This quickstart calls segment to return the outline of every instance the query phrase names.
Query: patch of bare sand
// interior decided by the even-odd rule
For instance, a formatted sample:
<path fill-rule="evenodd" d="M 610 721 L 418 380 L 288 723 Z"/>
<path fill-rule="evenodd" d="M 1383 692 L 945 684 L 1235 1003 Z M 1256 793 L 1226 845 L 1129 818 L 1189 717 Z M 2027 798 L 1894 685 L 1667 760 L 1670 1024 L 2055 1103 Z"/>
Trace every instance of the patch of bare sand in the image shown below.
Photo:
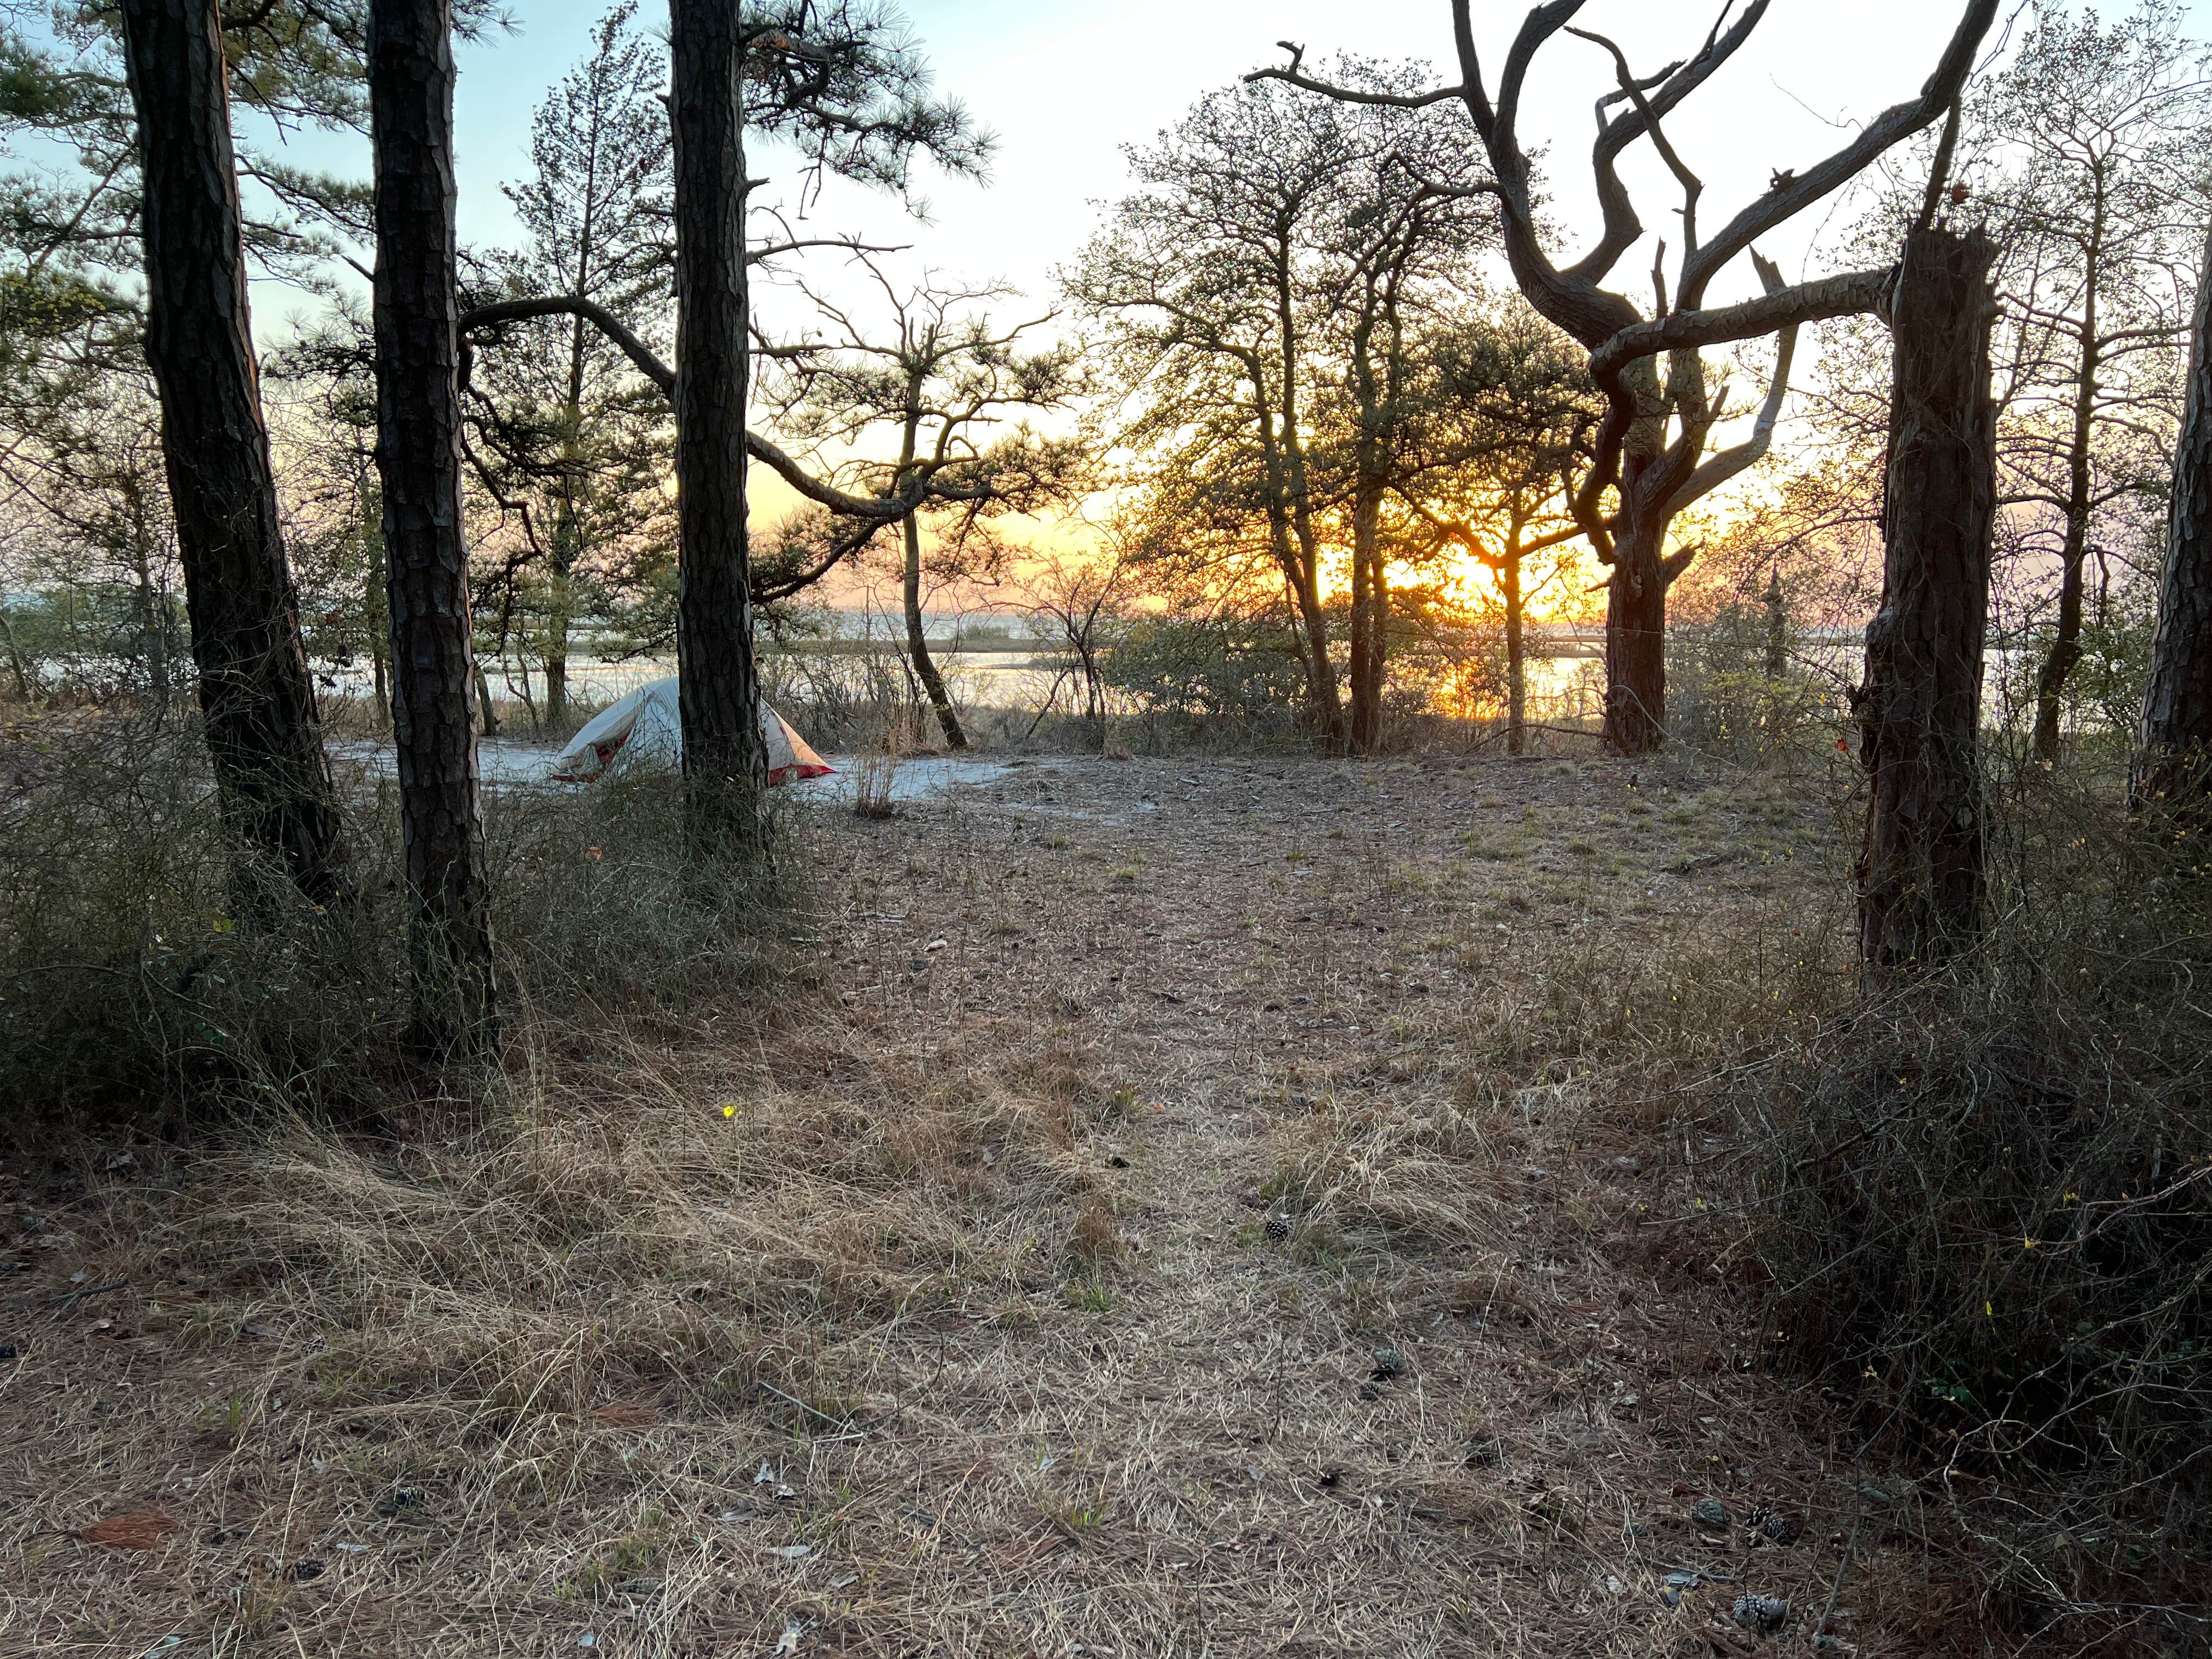
<path fill-rule="evenodd" d="M 1857 1530 L 1838 1630 L 1911 1629 L 1911 1507 L 1830 1456 L 1832 1409 L 1766 1364 L 1767 1309 L 1674 1228 L 1726 1149 L 1683 1131 L 1673 1091 L 1835 995 L 1836 838 L 1815 795 L 1683 764 L 1065 761 L 1017 766 L 884 823 L 823 813 L 804 831 L 820 875 L 791 983 L 775 1001 L 692 1010 L 625 1037 L 541 1044 L 502 1122 L 385 1146 L 300 1131 L 273 1146 L 185 1157 L 146 1146 L 65 1171 L 12 1171 L 14 1359 L 0 1363 L 0 1651 L 49 1653 L 1596 1655 L 1749 1651 L 1730 1610 L 1744 1591 L 1782 1598 L 1801 1646 Z M 85 1540 L 102 1516 L 155 1510 L 176 1521 L 141 1550 Z"/>

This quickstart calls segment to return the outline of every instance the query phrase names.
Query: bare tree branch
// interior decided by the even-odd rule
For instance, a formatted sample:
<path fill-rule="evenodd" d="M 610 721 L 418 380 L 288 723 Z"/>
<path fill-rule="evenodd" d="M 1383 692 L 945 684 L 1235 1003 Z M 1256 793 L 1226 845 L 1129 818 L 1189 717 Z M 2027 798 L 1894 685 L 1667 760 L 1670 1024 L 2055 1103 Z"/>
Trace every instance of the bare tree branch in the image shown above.
<path fill-rule="evenodd" d="M 1670 515 L 1678 513 L 1763 459 L 1768 452 L 1789 388 L 1799 325 L 1792 323 L 1783 327 L 1778 334 L 1776 362 L 1770 380 L 1767 392 L 1751 433 L 1745 441 L 1704 460 L 1670 498 L 1665 509 Z M 1770 261 L 1757 259 L 1759 271 L 1771 295 L 1782 289 L 1780 273 Z"/>
<path fill-rule="evenodd" d="M 607 308 L 588 299 L 573 296 L 551 296 L 500 301 L 471 309 L 459 319 L 458 331 L 465 343 L 473 333 L 508 323 L 555 315 L 573 315 L 582 318 L 600 330 L 665 396 L 673 396 L 676 374 Z"/>
<path fill-rule="evenodd" d="M 1975 52 L 1996 15 L 1999 0 L 1970 0 L 1943 55 L 1917 99 L 1885 110 L 1846 145 L 1810 168 L 1801 170 L 1741 211 L 1711 242 L 1685 260 L 1679 288 L 1678 301 L 1687 309 L 1698 308 L 1711 277 L 1759 237 L 1849 182 L 1885 151 L 1935 121 L 1955 102 L 1973 66 Z"/>
<path fill-rule="evenodd" d="M 1709 310 L 1676 310 L 1667 316 L 1623 329 L 1591 353 L 1590 368 L 1600 386 L 1613 395 L 1628 363 L 1661 353 L 1756 338 L 1784 328 L 1845 315 L 1881 311 L 1885 306 L 1893 267 L 1844 273 L 1775 289 L 1750 301 Z"/>
<path fill-rule="evenodd" d="M 933 474 L 921 476 L 896 493 L 882 496 L 859 496 L 823 482 L 773 442 L 749 430 L 746 439 L 749 455 L 776 472 L 799 494 L 840 515 L 878 524 L 902 518 L 925 499 L 969 503 L 985 497 L 988 490 L 949 486 L 937 481 Z M 502 324 L 561 314 L 580 316 L 601 330 L 665 396 L 673 398 L 677 374 L 611 313 L 595 302 L 570 296 L 552 296 L 497 302 L 470 310 L 459 318 L 459 329 L 465 347 L 469 335 Z"/>

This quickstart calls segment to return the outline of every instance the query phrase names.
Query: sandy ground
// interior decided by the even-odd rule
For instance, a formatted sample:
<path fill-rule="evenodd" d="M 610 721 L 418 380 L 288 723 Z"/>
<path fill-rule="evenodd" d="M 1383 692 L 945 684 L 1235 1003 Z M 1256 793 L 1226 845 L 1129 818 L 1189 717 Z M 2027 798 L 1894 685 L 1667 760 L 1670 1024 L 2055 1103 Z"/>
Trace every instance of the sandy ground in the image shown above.
<path fill-rule="evenodd" d="M 940 804 L 963 791 L 996 780 L 1006 773 L 1006 763 L 985 757 L 910 757 L 901 763 L 891 781 L 891 798 L 902 805 Z M 560 745 L 545 740 L 497 738 L 479 740 L 479 774 L 485 783 L 495 786 L 549 784 L 548 772 Z M 830 778 L 799 781 L 787 787 L 794 798 L 812 804 L 851 803 L 856 761 L 851 756 L 825 755 L 823 759 L 836 769 Z M 356 768 L 369 776 L 394 775 L 397 761 L 388 742 L 354 739 L 331 743 L 330 750 L 340 764 Z"/>
<path fill-rule="evenodd" d="M 857 819 L 829 783 L 793 823 L 817 870 L 791 978 L 771 1000 L 693 1012 L 650 1040 L 544 1056 L 526 1151 L 462 1139 L 413 1152 L 308 1141 L 219 1166 L 120 1169 L 17 1193 L 5 1306 L 18 1354 L 0 1366 L 0 1652 L 87 1654 L 1164 1655 L 1698 1655 L 1752 1652 L 1765 1595 L 1781 1643 L 1802 1652 L 1832 1596 L 1843 1651 L 1973 1651 L 1925 1633 L 1973 1595 L 1926 1565 L 1911 1489 L 1838 1455 L 1836 1406 L 1771 1359 L 1770 1310 L 1695 1225 L 1727 1134 L 1696 1119 L 1694 1085 L 1747 1006 L 1781 1029 L 1833 990 L 1818 939 L 1841 918 L 1837 828 L 1817 797 L 1711 765 L 1194 760 L 917 763 L 893 817 Z M 101 1541 L 100 1516 L 152 1516 L 150 1549 Z"/>

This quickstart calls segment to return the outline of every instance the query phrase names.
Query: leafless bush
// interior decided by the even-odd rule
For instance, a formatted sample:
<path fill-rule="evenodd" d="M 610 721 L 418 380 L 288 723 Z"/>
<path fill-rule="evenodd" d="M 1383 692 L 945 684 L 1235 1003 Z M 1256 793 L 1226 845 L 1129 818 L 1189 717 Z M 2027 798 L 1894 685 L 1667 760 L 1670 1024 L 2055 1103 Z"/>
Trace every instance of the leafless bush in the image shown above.
<path fill-rule="evenodd" d="M 855 756 L 851 764 L 854 812 L 865 818 L 884 819 L 896 814 L 896 783 L 902 757 L 921 749 L 923 710 L 910 705 L 902 705 L 890 711 L 880 740 Z"/>
<path fill-rule="evenodd" d="M 1767 638 L 1764 620 L 1731 611 L 1709 622 L 1674 627 L 1668 638 L 1668 729 L 1673 741 L 1745 766 L 1785 767 L 1833 750 L 1848 713 L 1843 678 L 1824 664 L 1787 649 L 1781 640 Z"/>
<path fill-rule="evenodd" d="M 896 711 L 915 701 L 896 653 L 882 641 L 868 639 L 859 650 L 799 647 L 764 654 L 761 661 L 763 695 L 819 749 L 856 752 L 880 741 Z"/>

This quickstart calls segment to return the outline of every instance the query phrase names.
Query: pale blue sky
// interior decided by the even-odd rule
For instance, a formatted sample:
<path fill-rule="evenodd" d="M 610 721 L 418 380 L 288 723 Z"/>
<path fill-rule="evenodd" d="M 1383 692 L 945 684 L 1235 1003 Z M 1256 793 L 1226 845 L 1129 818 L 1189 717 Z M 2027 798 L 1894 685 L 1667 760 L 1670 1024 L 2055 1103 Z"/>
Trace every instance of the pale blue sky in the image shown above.
<path fill-rule="evenodd" d="M 962 98 L 1002 142 L 989 185 L 937 179 L 927 185 L 933 222 L 915 226 L 891 199 L 834 187 L 812 215 L 817 227 L 915 245 L 911 258 L 966 277 L 1005 277 L 1040 295 L 1097 221 L 1092 202 L 1120 189 L 1120 145 L 1149 137 L 1203 91 L 1279 56 L 1274 40 L 1300 40 L 1316 58 L 1340 51 L 1443 64 L 1449 55 L 1448 0 L 1133 0 L 1075 5 L 1061 0 L 906 0 L 944 91 Z M 1862 119 L 1916 90 L 1954 23 L 1961 0 L 1778 0 L 1749 47 L 1669 122 L 1670 135 L 1707 182 L 1705 218 L 1712 224 L 1765 187 L 1769 167 L 1804 165 L 1839 142 L 1834 121 Z M 530 114 L 547 88 L 578 58 L 602 0 L 517 0 L 518 33 L 462 51 L 457 118 L 463 237 L 483 244 L 505 240 L 512 225 L 497 185 L 525 167 Z M 1524 127 L 1529 139 L 1552 146 L 1559 211 L 1571 225 L 1590 220 L 1586 152 L 1592 100 L 1612 79 L 1597 47 L 1564 37 L 1547 46 L 1532 82 Z M 1645 70 L 1694 51 L 1712 23 L 1717 0 L 1594 0 L 1581 21 L 1616 37 Z M 1641 145 L 1627 167 L 1649 224 L 1663 230 L 1675 192 Z M 1476 15 L 1492 75 L 1526 8 L 1524 0 L 1478 0 Z M 301 160 L 365 173 L 366 143 L 314 135 Z M 258 297 L 264 337 L 282 331 L 297 297 L 270 291 Z M 1818 217 L 1779 236 L 1768 250 L 1790 265 L 1802 259 Z M 1649 249 L 1622 261 L 1620 280 L 1650 265 Z M 647 0 L 641 22 L 657 27 L 662 9 Z"/>
<path fill-rule="evenodd" d="M 945 93 L 961 98 L 1001 142 L 990 183 L 927 179 L 931 222 L 917 225 L 893 199 L 833 182 L 811 218 L 822 234 L 858 231 L 872 240 L 912 245 L 902 263 L 969 280 L 1009 280 L 1032 296 L 1024 311 L 1050 304 L 1054 269 L 1073 257 L 1124 182 L 1121 146 L 1146 141 L 1203 93 L 1281 56 L 1274 42 L 1295 39 L 1316 63 L 1340 51 L 1444 65 L 1451 55 L 1448 0 L 904 0 Z M 1704 222 L 1715 226 L 1767 187 L 1770 168 L 1805 167 L 1842 143 L 1847 127 L 1915 93 L 1954 27 L 1965 0 L 1778 0 L 1749 46 L 1668 122 L 1674 143 L 1705 179 Z M 482 246 L 507 240 L 514 226 L 498 185 L 526 167 L 530 117 L 548 88 L 578 59 L 605 0 L 514 0 L 518 33 L 461 50 L 456 127 L 463 239 Z M 1594 98 L 1613 83 L 1611 63 L 1596 46 L 1561 37 L 1540 57 L 1523 112 L 1523 141 L 1545 149 L 1559 220 L 1583 232 L 1595 221 L 1587 161 Z M 1642 73 L 1694 52 L 1711 27 L 1721 0 L 1594 0 L 1578 21 L 1618 40 Z M 1680 196 L 1646 144 L 1637 146 L 1622 166 L 1648 227 L 1664 234 Z M 1850 216 L 1849 204 L 1834 204 L 1780 231 L 1762 247 L 1792 273 L 1820 260 L 1816 239 Z M 1528 0 L 1476 0 L 1476 22 L 1491 83 Z M 257 334 L 270 344 L 286 337 L 307 305 L 300 294 L 264 283 L 255 293 Z M 355 137 L 307 135 L 296 160 L 365 176 L 368 144 Z M 1612 282 L 1639 297 L 1649 292 L 1650 238 L 1617 265 Z M 803 324 L 793 301 L 767 289 L 759 295 L 761 313 L 775 329 Z M 1711 295 L 1723 302 L 1754 291 L 1746 260 Z M 809 277 L 835 292 L 843 288 L 834 256 L 814 254 Z M 769 519 L 791 503 L 765 478 L 758 507 Z M 665 5 L 645 0 L 640 23 L 658 29 Z M 788 173 L 766 154 L 754 158 L 756 173 Z"/>

